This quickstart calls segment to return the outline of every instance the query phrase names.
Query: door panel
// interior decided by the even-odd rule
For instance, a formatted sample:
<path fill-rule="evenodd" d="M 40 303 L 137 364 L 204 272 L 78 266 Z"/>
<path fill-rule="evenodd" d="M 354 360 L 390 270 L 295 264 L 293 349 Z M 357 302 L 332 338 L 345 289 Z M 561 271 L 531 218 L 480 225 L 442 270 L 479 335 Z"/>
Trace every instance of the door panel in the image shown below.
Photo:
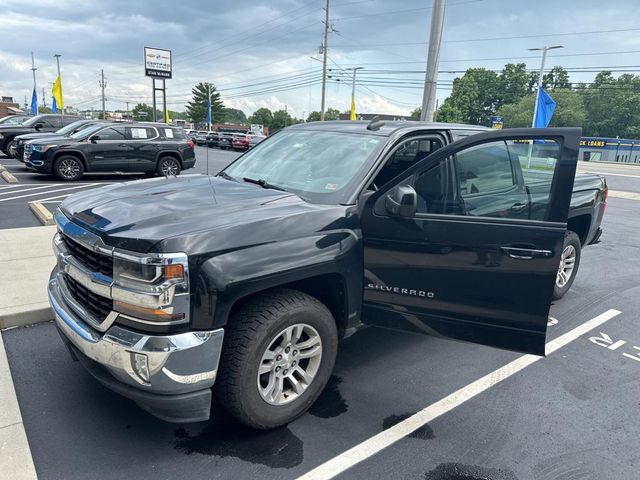
<path fill-rule="evenodd" d="M 417 213 L 409 218 L 392 217 L 384 208 L 386 195 L 392 186 L 377 192 L 364 204 L 363 217 L 365 280 L 363 318 L 365 323 L 454 338 L 528 353 L 543 354 L 548 314 L 565 232 L 567 215 L 575 172 L 580 129 L 515 129 L 479 134 L 456 142 L 437 151 L 410 169 L 397 185 L 411 185 L 417 190 Z M 524 157 L 512 140 L 543 138 L 554 141 L 555 157 L 534 158 Z M 510 151 L 510 167 L 505 166 L 504 146 Z M 511 180 L 503 171 L 513 168 Z M 529 193 L 533 187 L 537 188 L 536 199 Z M 525 156 L 530 147 L 526 142 Z"/>
<path fill-rule="evenodd" d="M 122 125 L 114 127 L 108 127 L 98 131 L 90 137 L 88 147 L 87 145 L 89 171 L 97 172 L 101 171 L 106 172 L 123 171 L 127 171 L 128 167 L 128 155 L 130 147 L 126 140 L 125 129 Z"/>
<path fill-rule="evenodd" d="M 128 143 L 130 147 L 128 166 L 128 170 L 137 172 L 152 171 L 156 169 L 156 159 L 158 151 L 158 146 L 159 138 L 158 133 L 154 127 L 127 127 Z"/>

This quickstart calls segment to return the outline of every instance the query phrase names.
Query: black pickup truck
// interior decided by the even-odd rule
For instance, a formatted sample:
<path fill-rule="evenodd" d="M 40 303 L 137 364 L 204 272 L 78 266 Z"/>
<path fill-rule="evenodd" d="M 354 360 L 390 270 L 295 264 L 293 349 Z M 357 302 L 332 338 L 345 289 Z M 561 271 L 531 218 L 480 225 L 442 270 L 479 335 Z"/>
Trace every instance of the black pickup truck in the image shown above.
<path fill-rule="evenodd" d="M 166 421 L 189 422 L 209 419 L 213 393 L 232 414 L 250 426 L 266 430 L 286 423 L 304 413 L 315 402 L 333 370 L 339 340 L 366 324 L 452 338 L 544 356 L 550 301 L 566 291 L 577 271 L 581 247 L 597 241 L 608 191 L 601 177 L 585 177 L 574 182 L 580 129 L 522 129 L 486 131 L 465 125 L 367 122 L 318 122 L 292 126 L 265 140 L 214 177 L 197 175 L 136 181 L 92 190 L 68 198 L 54 214 L 58 229 L 53 242 L 58 261 L 47 288 L 59 331 L 70 352 L 98 380 Z"/>

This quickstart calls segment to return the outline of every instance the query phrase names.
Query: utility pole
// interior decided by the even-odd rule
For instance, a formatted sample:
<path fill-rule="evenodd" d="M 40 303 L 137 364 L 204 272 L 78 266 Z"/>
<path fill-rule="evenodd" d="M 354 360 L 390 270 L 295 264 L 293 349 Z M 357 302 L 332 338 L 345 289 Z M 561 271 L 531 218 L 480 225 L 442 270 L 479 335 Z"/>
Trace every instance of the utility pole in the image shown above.
<path fill-rule="evenodd" d="M 105 94 L 106 82 L 104 76 L 104 72 L 102 68 L 101 70 L 101 79 L 99 83 L 99 85 L 101 88 L 102 111 L 102 119 L 106 121 L 106 113 Z"/>
<path fill-rule="evenodd" d="M 61 55 L 59 54 L 54 54 L 55 59 L 56 57 L 57 69 L 58 76 L 61 80 L 60 64 L 59 59 Z M 62 116 L 64 116 L 65 108 L 63 107 L 61 107 L 61 112 Z M 61 87 L 61 98 L 64 104 L 64 102 L 62 94 L 62 84 Z"/>
<path fill-rule="evenodd" d="M 33 77 L 33 88 L 34 94 L 36 91 L 36 87 L 37 89 L 36 82 L 36 72 L 37 68 L 35 66 L 34 56 L 33 52 L 31 52 L 32 64 L 31 71 L 32 69 Z M 38 114 L 37 103 L 37 96 L 36 99 L 36 111 L 34 112 L 34 116 Z M 33 103 L 33 99 L 32 98 L 32 103 Z M 32 109 L 33 107 L 33 105 L 32 104 Z"/>
<path fill-rule="evenodd" d="M 445 0 L 433 0 L 433 4 L 430 36 L 428 48 L 428 54 L 422 105 L 422 110 L 420 120 L 429 122 L 433 121 L 435 103 L 440 50 L 442 38 L 445 8 Z"/>
<path fill-rule="evenodd" d="M 544 68 L 546 59 L 547 51 L 553 49 L 558 49 L 564 47 L 561 45 L 557 45 L 553 46 L 546 46 L 539 48 L 531 48 L 527 50 L 532 51 L 542 51 L 542 56 L 541 63 L 538 80 L 537 87 L 536 97 L 534 107 L 534 113 L 532 123 L 532 128 L 534 128 L 536 123 L 537 115 L 537 107 L 539 99 L 540 91 L 542 87 Z"/>
<path fill-rule="evenodd" d="M 127 101 L 126 102 L 126 115 L 127 119 L 131 120 L 130 119 L 129 112 L 129 103 L 131 102 Z"/>
<path fill-rule="evenodd" d="M 288 107 L 288 106 L 289 105 L 285 104 L 285 109 L 284 124 L 285 129 L 287 126 Z"/>
<path fill-rule="evenodd" d="M 323 64 L 322 83 L 321 104 L 320 117 L 320 121 L 324 121 L 325 113 L 326 80 L 327 68 L 327 58 L 328 44 L 327 46 L 329 27 L 330 29 L 329 20 L 329 10 L 330 0 L 326 0 L 324 29 L 323 52 Z"/>
<path fill-rule="evenodd" d="M 46 108 L 46 100 L 45 89 L 43 86 L 42 91 L 42 99 L 43 107 Z"/>

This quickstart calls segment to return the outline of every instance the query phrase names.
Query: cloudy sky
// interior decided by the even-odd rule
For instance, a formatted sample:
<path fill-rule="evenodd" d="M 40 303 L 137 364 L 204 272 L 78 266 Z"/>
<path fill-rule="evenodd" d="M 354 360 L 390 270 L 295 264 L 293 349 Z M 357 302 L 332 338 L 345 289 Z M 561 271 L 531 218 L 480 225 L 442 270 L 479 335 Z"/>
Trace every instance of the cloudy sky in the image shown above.
<path fill-rule="evenodd" d="M 286 108 L 297 117 L 319 109 L 321 64 L 315 60 L 322 37 L 325 0 L 247 0 L 241 1 L 93 0 L 2 0 L 3 12 L 0 27 L 0 93 L 23 101 L 32 94 L 31 50 L 35 53 L 38 93 L 46 86 L 46 103 L 50 105 L 51 84 L 55 79 L 55 52 L 60 54 L 66 104 L 80 108 L 100 107 L 99 75 L 102 68 L 107 79 L 107 109 L 118 109 L 141 102 L 151 103 L 151 80 L 143 76 L 143 46 L 172 49 L 174 77 L 167 84 L 169 108 L 182 111 L 193 85 L 200 81 L 211 81 L 220 89 L 226 105 L 238 108 L 249 114 L 259 107 Z M 547 0 L 447 0 L 439 82 L 439 101 L 447 96 L 457 72 L 475 66 L 498 69 L 508 62 L 525 62 L 528 68 L 539 69 L 539 54 L 526 50 L 531 47 L 560 44 L 565 48 L 550 52 L 547 66 L 560 65 L 571 70 L 571 81 L 592 81 L 596 71 L 606 67 L 618 71 L 640 71 L 640 2 L 612 0 L 605 2 L 590 0 L 563 2 Z M 356 95 L 358 112 L 406 114 L 421 102 L 431 10 L 430 0 L 331 0 L 330 22 L 335 30 L 329 37 L 329 64 L 331 79 L 327 89 L 327 106 L 348 110 L 351 86 L 347 69 L 361 65 Z"/>

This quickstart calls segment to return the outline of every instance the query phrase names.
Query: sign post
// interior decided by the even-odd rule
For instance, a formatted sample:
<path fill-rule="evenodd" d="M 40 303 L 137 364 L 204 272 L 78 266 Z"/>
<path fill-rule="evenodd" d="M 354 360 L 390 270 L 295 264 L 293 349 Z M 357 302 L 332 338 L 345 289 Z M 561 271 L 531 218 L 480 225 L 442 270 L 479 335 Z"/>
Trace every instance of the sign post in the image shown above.
<path fill-rule="evenodd" d="M 504 118 L 501 116 L 491 116 L 490 119 L 491 124 L 491 128 L 496 129 L 502 129 L 504 124 Z"/>
<path fill-rule="evenodd" d="M 170 50 L 161 49 L 149 47 L 144 47 L 145 76 L 152 78 L 153 115 L 152 116 L 154 122 L 157 122 L 156 91 L 162 91 L 163 99 L 163 104 L 164 120 L 166 123 L 166 113 L 167 109 L 166 100 L 166 90 L 165 79 L 172 79 L 172 54 Z M 162 87 L 156 87 L 156 79 L 162 79 Z"/>

